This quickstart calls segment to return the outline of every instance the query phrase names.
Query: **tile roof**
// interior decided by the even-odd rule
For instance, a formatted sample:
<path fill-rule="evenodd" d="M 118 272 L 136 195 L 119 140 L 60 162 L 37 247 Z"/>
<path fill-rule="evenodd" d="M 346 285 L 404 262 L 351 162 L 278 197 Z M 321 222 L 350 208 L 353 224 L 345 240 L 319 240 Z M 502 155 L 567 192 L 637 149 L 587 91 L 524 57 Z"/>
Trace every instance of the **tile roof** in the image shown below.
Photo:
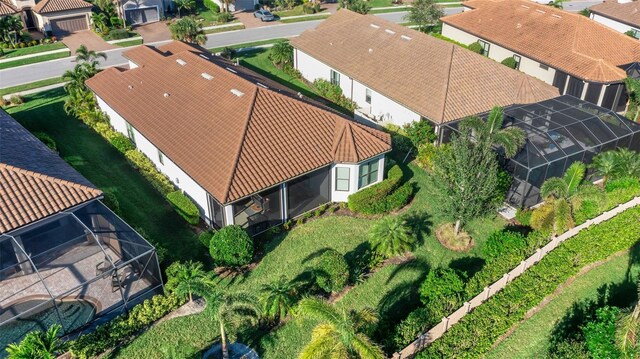
<path fill-rule="evenodd" d="M 590 8 L 591 12 L 605 16 L 623 23 L 625 23 L 631 26 L 640 27 L 640 1 L 636 0 L 625 3 L 620 3 L 615 0 L 609 0 L 599 4 L 595 5 Z"/>
<path fill-rule="evenodd" d="M 605 83 L 619 82 L 628 76 L 622 68 L 640 60 L 640 42 L 628 36 L 613 30 L 584 16 L 523 0 L 471 0 L 465 2 L 465 6 L 474 9 L 440 19 L 445 23 L 462 30 L 584 80 Z"/>
<path fill-rule="evenodd" d="M 437 123 L 443 123 L 486 111 L 494 106 L 533 102 L 548 99 L 559 95 L 558 89 L 456 45 L 384 20 L 372 15 L 361 15 L 344 9 L 337 12 L 313 30 L 308 30 L 290 41 L 294 47 L 427 118 Z"/>
<path fill-rule="evenodd" d="M 384 133 L 354 122 L 328 110 L 256 84 L 206 58 L 194 48 L 179 50 L 185 44 L 172 43 L 155 50 L 144 45 L 123 53 L 139 67 L 123 71 L 113 68 L 105 70 L 85 83 L 116 112 L 125 119 L 177 165 L 221 203 L 229 203 L 282 182 L 335 162 L 359 162 L 390 150 L 390 137 Z"/>
<path fill-rule="evenodd" d="M 4 233 L 72 207 L 101 196 L 101 192 L 19 124 L 5 112 L 0 109 L 0 233 Z"/>
<path fill-rule="evenodd" d="M 94 6 L 92 4 L 82 0 L 42 0 L 35 5 L 32 9 L 35 12 L 40 14 L 72 10 L 81 9 L 90 9 Z"/>
<path fill-rule="evenodd" d="M 13 4 L 8 1 L 0 0 L 0 16 L 17 14 L 19 11 Z"/>

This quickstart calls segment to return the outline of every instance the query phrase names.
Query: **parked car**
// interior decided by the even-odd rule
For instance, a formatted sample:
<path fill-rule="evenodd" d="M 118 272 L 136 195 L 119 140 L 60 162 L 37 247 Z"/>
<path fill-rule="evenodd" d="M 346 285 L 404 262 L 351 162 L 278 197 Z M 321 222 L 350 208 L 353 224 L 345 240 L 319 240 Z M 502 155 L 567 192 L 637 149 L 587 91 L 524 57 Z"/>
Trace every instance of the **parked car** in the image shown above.
<path fill-rule="evenodd" d="M 254 13 L 254 17 L 258 18 L 262 21 L 273 21 L 275 20 L 275 16 L 270 12 L 266 10 L 259 10 Z"/>

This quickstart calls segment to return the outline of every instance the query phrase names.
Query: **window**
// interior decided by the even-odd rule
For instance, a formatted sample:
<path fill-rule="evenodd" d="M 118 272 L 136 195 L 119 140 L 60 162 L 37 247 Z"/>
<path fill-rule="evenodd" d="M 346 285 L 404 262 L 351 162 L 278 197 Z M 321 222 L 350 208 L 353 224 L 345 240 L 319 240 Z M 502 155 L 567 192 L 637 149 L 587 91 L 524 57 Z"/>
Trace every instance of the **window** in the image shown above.
<path fill-rule="evenodd" d="M 135 134 L 132 126 L 128 123 L 126 123 L 126 127 L 128 136 L 129 138 L 133 143 L 135 146 Z"/>
<path fill-rule="evenodd" d="M 336 191 L 349 191 L 350 183 L 350 169 L 347 167 L 337 167 L 336 170 L 336 183 L 335 185 Z"/>
<path fill-rule="evenodd" d="M 158 159 L 160 164 L 164 165 L 164 156 L 162 152 L 159 149 L 157 150 L 158 154 Z"/>
<path fill-rule="evenodd" d="M 363 164 L 360 166 L 359 181 L 359 188 L 361 188 L 377 182 L 378 176 L 378 160 L 376 159 Z"/>
<path fill-rule="evenodd" d="M 488 57 L 489 56 L 490 44 L 487 42 L 482 40 L 478 40 L 478 42 L 481 46 L 483 50 L 482 50 L 481 54 Z"/>
<path fill-rule="evenodd" d="M 334 85 L 340 86 L 340 74 L 337 72 L 333 70 L 331 70 L 330 75 L 330 82 Z"/>
<path fill-rule="evenodd" d="M 371 98 L 372 94 L 370 89 L 366 89 L 365 99 L 366 103 L 371 104 Z"/>
<path fill-rule="evenodd" d="M 519 69 L 521 61 L 521 56 L 517 55 L 514 54 L 513 56 L 513 60 L 514 59 L 516 64 L 515 69 Z"/>
<path fill-rule="evenodd" d="M 540 69 L 547 71 L 550 68 L 546 65 L 541 63 L 542 64 L 539 64 Z"/>

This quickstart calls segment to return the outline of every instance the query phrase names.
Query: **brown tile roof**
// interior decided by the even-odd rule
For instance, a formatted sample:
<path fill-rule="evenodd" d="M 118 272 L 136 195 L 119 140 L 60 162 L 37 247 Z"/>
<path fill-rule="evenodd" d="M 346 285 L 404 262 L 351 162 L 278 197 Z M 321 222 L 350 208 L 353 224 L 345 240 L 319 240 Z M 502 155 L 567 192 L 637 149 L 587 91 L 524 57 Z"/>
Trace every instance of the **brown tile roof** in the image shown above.
<path fill-rule="evenodd" d="M 129 70 L 108 69 L 87 81 L 87 85 L 112 108 L 221 203 L 228 203 L 300 175 L 335 162 L 359 162 L 390 150 L 390 139 L 387 134 L 356 123 L 330 111 L 255 84 L 203 57 L 194 48 L 173 52 L 182 44 L 172 43 L 157 50 L 144 46 L 127 51 L 124 55 L 140 67 Z M 173 54 L 166 56 L 160 54 L 168 49 Z M 213 79 L 207 79 L 201 74 L 209 74 Z"/>
<path fill-rule="evenodd" d="M 443 22 L 454 27 L 462 30 L 584 80 L 605 83 L 619 82 L 627 76 L 625 71 L 620 67 L 640 61 L 640 42 L 596 22 L 584 16 L 523 0 L 471 0 L 464 3 L 473 10 L 441 18 Z"/>
<path fill-rule="evenodd" d="M 298 37 L 291 40 L 293 46 L 348 76 L 437 123 L 443 123 L 486 111 L 495 106 L 539 101 L 558 96 L 558 90 L 538 80 L 453 44 L 384 20 L 372 15 L 362 15 L 346 10 L 340 10 L 313 30 L 307 30 Z"/>
<path fill-rule="evenodd" d="M 19 11 L 13 4 L 8 1 L 0 0 L 0 16 L 8 15 L 12 15 L 14 14 L 19 13 Z"/>
<path fill-rule="evenodd" d="M 101 191 L 93 187 L 90 182 L 83 177 L 12 118 L 4 111 L 0 109 L 0 233 L 4 233 L 72 207 L 101 196 Z"/>
<path fill-rule="evenodd" d="M 634 27 L 640 27 L 640 1 L 636 0 L 625 3 L 619 3 L 615 0 L 609 0 L 599 4 L 595 5 L 590 8 L 591 12 L 602 15 Z"/>
<path fill-rule="evenodd" d="M 81 9 L 91 9 L 93 5 L 92 4 L 82 0 L 43 0 L 38 3 L 32 8 L 33 11 L 40 14 L 72 10 Z"/>

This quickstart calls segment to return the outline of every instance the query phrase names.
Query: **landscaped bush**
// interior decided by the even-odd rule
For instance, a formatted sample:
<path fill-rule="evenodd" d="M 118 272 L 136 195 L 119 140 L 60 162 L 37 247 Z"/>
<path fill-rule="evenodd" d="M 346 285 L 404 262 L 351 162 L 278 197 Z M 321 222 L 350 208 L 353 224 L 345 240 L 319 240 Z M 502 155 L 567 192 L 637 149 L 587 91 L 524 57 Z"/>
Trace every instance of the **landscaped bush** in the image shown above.
<path fill-rule="evenodd" d="M 108 350 L 117 347 L 122 346 L 132 340 L 143 329 L 177 308 L 185 302 L 174 295 L 157 295 L 132 308 L 128 315 L 123 314 L 104 324 L 97 327 L 95 331 L 81 336 L 77 339 L 70 342 L 69 350 L 74 358 L 86 359 L 95 357 Z"/>
<path fill-rule="evenodd" d="M 586 346 L 591 358 L 598 359 L 602 359 L 617 358 L 621 357 L 621 353 L 616 344 L 616 328 L 617 318 L 620 313 L 620 309 L 616 307 L 605 306 L 605 307 L 597 309 L 595 320 L 588 323 L 582 328 Z"/>
<path fill-rule="evenodd" d="M 58 152 L 57 146 L 55 140 L 48 135 L 47 133 L 41 132 L 34 132 L 33 135 L 50 149 L 55 152 Z"/>
<path fill-rule="evenodd" d="M 131 150 L 125 153 L 125 156 L 130 162 L 152 185 L 155 188 L 161 193 L 166 195 L 174 190 L 174 186 L 170 182 L 167 177 L 158 171 L 153 163 L 141 152 L 137 150 Z"/>
<path fill-rule="evenodd" d="M 135 149 L 135 146 L 128 137 L 119 132 L 111 131 L 109 134 L 108 140 L 117 150 L 123 154 L 125 154 L 129 151 Z"/>
<path fill-rule="evenodd" d="M 211 247 L 210 246 L 211 240 L 215 232 L 216 231 L 210 230 L 201 232 L 197 239 L 207 248 Z"/>
<path fill-rule="evenodd" d="M 121 214 L 120 209 L 120 205 L 118 200 L 116 196 L 113 192 L 109 191 L 103 191 L 103 197 L 102 202 L 110 209 L 115 213 L 119 215 Z"/>
<path fill-rule="evenodd" d="M 397 209 L 407 204 L 415 189 L 413 184 L 409 183 L 399 186 L 403 176 L 402 171 L 399 166 L 395 165 L 388 171 L 388 178 L 378 183 L 357 192 L 348 197 L 348 206 L 351 211 L 370 215 L 386 213 Z"/>
<path fill-rule="evenodd" d="M 449 314 L 457 309 L 462 304 L 465 284 L 462 278 L 453 270 L 449 268 L 438 268 L 430 271 L 421 286 L 419 291 L 420 295 L 420 299 L 423 304 L 429 311 L 434 318 L 441 318 Z"/>
<path fill-rule="evenodd" d="M 109 31 L 108 40 L 116 40 L 125 39 L 131 37 L 129 31 L 126 29 L 114 29 Z"/>
<path fill-rule="evenodd" d="M 113 133 L 115 132 L 108 123 L 103 122 L 99 122 L 93 125 L 94 130 L 104 138 L 108 140 L 110 138 L 111 138 Z"/>
<path fill-rule="evenodd" d="M 511 231 L 501 230 L 491 234 L 486 241 L 482 250 L 484 256 L 490 260 L 498 258 L 508 254 L 516 253 L 517 254 L 522 254 L 527 250 L 528 246 L 526 239 L 521 233 Z"/>
<path fill-rule="evenodd" d="M 508 57 L 501 61 L 501 64 L 513 69 L 516 69 L 517 65 L 517 64 L 516 60 L 512 57 Z"/>
<path fill-rule="evenodd" d="M 412 342 L 421 334 L 425 332 L 438 323 L 439 319 L 434 318 L 431 312 L 428 308 L 422 307 L 413 311 L 403 320 L 396 326 L 393 334 L 392 343 L 395 351 L 401 350 Z"/>
<path fill-rule="evenodd" d="M 483 47 L 477 42 L 475 42 L 467 46 L 469 50 L 474 52 L 480 54 L 483 52 Z"/>
<path fill-rule="evenodd" d="M 427 119 L 421 119 L 418 121 L 413 121 L 410 123 L 403 126 L 408 138 L 416 149 L 422 145 L 426 143 L 433 143 L 437 138 L 435 131 Z"/>
<path fill-rule="evenodd" d="M 521 225 L 525 226 L 529 226 L 530 224 L 531 217 L 532 211 L 528 209 L 525 209 L 519 208 L 516 213 L 515 218 Z"/>
<path fill-rule="evenodd" d="M 427 170 L 431 170 L 433 163 L 433 159 L 435 155 L 438 148 L 432 143 L 424 143 L 418 147 L 418 152 L 416 158 L 416 162 L 418 165 L 420 167 Z"/>
<path fill-rule="evenodd" d="M 605 192 L 610 193 L 620 189 L 631 189 L 640 191 L 640 179 L 631 177 L 624 177 L 622 178 L 616 179 L 608 181 L 605 187 Z"/>
<path fill-rule="evenodd" d="M 18 95 L 13 95 L 11 96 L 10 96 L 9 100 L 12 105 L 19 105 L 24 103 L 24 101 L 22 97 Z"/>
<path fill-rule="evenodd" d="M 237 225 L 231 225 L 223 228 L 216 232 L 211 239 L 210 244 L 210 253 L 216 265 L 220 266 L 239 267 L 250 263 L 253 257 L 254 248 L 252 239 L 243 228 Z"/>
<path fill-rule="evenodd" d="M 179 190 L 168 193 L 166 197 L 169 202 L 174 208 L 177 212 L 181 216 L 189 223 L 193 225 L 198 225 L 200 220 L 200 213 L 197 207 L 194 202 L 181 191 Z"/>
<path fill-rule="evenodd" d="M 562 283 L 575 274 L 584 266 L 606 258 L 619 251 L 628 249 L 637 242 L 640 231 L 640 208 L 636 207 L 622 213 L 608 221 L 589 228 L 569 239 L 497 294 L 465 317 L 440 338 L 426 348 L 417 358 L 454 357 L 461 353 L 470 358 L 480 357 L 489 351 L 495 341 L 516 323 L 523 319 L 526 313 L 546 296 L 550 294 Z"/>
<path fill-rule="evenodd" d="M 389 123 L 385 125 L 386 132 L 390 133 L 391 137 L 393 151 L 397 152 L 404 156 L 410 151 L 413 150 L 413 145 L 406 132 L 405 129 L 397 125 Z"/>
<path fill-rule="evenodd" d="M 332 83 L 323 79 L 316 79 L 313 84 L 317 91 L 319 95 L 350 111 L 354 111 L 357 107 L 357 104 L 343 95 L 342 89 L 337 85 L 332 84 Z"/>
<path fill-rule="evenodd" d="M 220 7 L 218 4 L 211 0 L 203 0 L 203 5 L 208 9 L 215 13 L 220 13 Z"/>
<path fill-rule="evenodd" d="M 333 249 L 329 249 L 321 254 L 318 258 L 314 270 L 316 283 L 320 289 L 328 293 L 340 292 L 347 285 L 349 277 L 349 266 L 341 253 Z"/>
<path fill-rule="evenodd" d="M 513 177 L 505 170 L 499 169 L 497 173 L 497 185 L 496 185 L 494 198 L 493 200 L 497 207 L 498 207 L 504 203 L 506 195 L 511 186 L 513 181 Z"/>

